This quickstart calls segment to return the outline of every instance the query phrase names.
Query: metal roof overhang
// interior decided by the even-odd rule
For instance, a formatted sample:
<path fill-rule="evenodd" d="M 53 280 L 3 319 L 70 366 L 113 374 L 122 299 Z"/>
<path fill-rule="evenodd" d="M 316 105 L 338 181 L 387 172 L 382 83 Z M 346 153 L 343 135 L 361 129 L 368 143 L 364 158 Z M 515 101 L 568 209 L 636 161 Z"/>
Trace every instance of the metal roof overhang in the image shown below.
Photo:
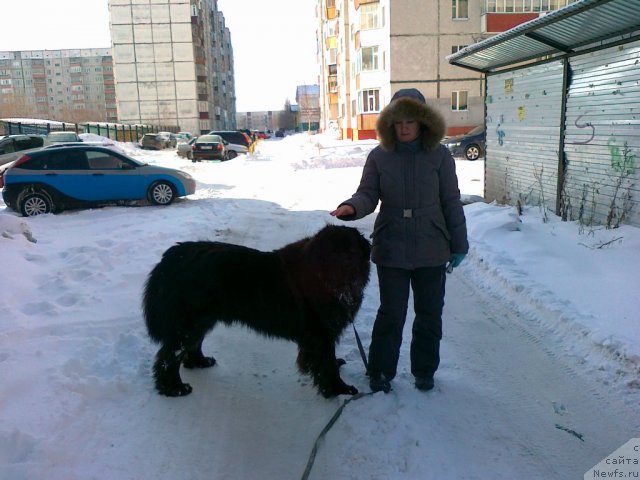
<path fill-rule="evenodd" d="M 454 65 L 485 73 L 493 72 L 520 63 L 547 56 L 555 56 L 573 53 L 576 49 L 618 36 L 640 30 L 640 0 L 582 0 L 525 23 L 478 43 L 470 45 L 454 54 L 447 56 L 447 60 Z"/>

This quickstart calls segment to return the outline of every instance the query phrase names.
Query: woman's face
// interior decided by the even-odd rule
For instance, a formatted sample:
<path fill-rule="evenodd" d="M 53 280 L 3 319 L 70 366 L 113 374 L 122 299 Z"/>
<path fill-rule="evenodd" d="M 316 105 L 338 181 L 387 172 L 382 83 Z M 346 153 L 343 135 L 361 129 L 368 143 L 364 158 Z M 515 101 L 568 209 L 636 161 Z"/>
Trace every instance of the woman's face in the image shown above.
<path fill-rule="evenodd" d="M 418 122 L 414 120 L 403 120 L 394 122 L 395 131 L 396 135 L 398 141 L 403 143 L 410 142 L 414 140 L 419 136 L 420 130 Z"/>

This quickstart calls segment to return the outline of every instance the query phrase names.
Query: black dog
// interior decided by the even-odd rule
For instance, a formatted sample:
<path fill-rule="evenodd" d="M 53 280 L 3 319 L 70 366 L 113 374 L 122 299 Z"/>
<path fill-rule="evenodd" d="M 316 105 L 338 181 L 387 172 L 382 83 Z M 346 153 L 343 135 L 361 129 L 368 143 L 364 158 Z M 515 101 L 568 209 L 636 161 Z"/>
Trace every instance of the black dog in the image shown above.
<path fill-rule="evenodd" d="M 361 306 L 364 289 L 369 279 L 370 244 L 357 229 L 343 226 L 326 226 L 315 235 L 270 252 L 225 243 L 201 241 L 180 243 L 168 249 L 148 277 L 144 292 L 143 307 L 148 332 L 151 338 L 161 345 L 153 368 L 156 387 L 159 393 L 169 396 L 182 396 L 192 392 L 191 386 L 182 382 L 179 372 L 181 362 L 186 368 L 202 368 L 214 366 L 216 359 L 203 356 L 201 348 L 204 336 L 219 322 L 243 324 L 269 337 L 283 338 L 296 342 L 299 350 L 297 364 L 301 372 L 310 374 L 323 397 L 359 393 L 355 387 L 345 384 L 339 374 L 340 361 L 335 358 L 335 345 L 346 326 L 351 322 Z"/>

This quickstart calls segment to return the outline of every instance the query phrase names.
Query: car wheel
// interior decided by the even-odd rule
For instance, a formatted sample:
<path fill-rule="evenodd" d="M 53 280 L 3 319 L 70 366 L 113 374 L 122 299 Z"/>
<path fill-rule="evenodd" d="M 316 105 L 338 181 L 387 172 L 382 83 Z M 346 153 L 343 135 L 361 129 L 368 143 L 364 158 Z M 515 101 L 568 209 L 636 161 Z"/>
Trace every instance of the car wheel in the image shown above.
<path fill-rule="evenodd" d="M 237 152 L 232 150 L 229 150 L 227 153 L 227 157 L 228 159 L 232 159 L 236 157 L 237 157 Z"/>
<path fill-rule="evenodd" d="M 20 211 L 23 216 L 29 217 L 53 212 L 53 203 L 51 197 L 47 194 L 43 192 L 31 192 L 23 196 L 20 202 Z"/>
<path fill-rule="evenodd" d="M 152 204 L 157 205 L 168 205 L 174 201 L 175 197 L 175 192 L 173 186 L 167 182 L 163 181 L 158 181 L 151 185 L 149 189 L 148 195 L 148 199 Z"/>
<path fill-rule="evenodd" d="M 465 149 L 465 155 L 466 159 L 471 161 L 476 160 L 479 158 L 480 154 L 480 149 L 477 145 L 473 144 L 469 144 Z"/>

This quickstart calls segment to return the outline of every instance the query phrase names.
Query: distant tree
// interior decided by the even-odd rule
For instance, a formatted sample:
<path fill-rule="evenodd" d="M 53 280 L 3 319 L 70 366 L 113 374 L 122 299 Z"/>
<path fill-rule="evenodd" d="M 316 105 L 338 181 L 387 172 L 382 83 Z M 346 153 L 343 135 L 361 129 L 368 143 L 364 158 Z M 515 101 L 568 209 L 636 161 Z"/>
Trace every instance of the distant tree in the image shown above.
<path fill-rule="evenodd" d="M 311 131 L 311 125 L 312 115 L 314 111 L 314 107 L 313 102 L 314 96 L 310 95 L 307 88 L 304 88 L 303 93 L 300 94 L 298 98 L 299 112 L 300 118 L 305 125 L 307 131 Z"/>
<path fill-rule="evenodd" d="M 291 130 L 295 129 L 295 116 L 291 108 L 291 103 L 288 97 L 285 101 L 283 112 L 280 112 L 278 121 L 279 127 L 286 130 Z"/>
<path fill-rule="evenodd" d="M 0 101 L 0 118 L 30 118 L 34 116 L 37 110 L 35 105 L 26 101 L 26 99 L 22 96 L 10 95 L 3 96 L 2 101 Z"/>

